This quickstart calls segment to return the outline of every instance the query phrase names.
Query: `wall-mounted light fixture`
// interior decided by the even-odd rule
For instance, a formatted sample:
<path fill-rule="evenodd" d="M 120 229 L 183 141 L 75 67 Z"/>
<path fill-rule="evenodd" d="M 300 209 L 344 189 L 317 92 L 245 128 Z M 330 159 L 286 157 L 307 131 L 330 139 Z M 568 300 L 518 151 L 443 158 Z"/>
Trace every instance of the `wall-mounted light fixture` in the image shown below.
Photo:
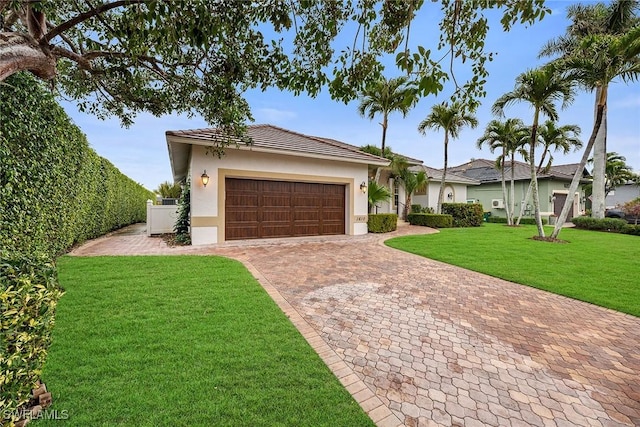
<path fill-rule="evenodd" d="M 363 181 L 360 185 L 360 189 L 364 195 L 367 191 L 367 186 L 365 181 Z"/>
<path fill-rule="evenodd" d="M 206 172 L 206 170 L 205 169 L 203 173 L 201 176 L 201 180 L 204 187 L 206 187 L 209 182 L 209 177 Z"/>
<path fill-rule="evenodd" d="M 447 195 L 447 198 L 450 200 L 454 199 L 453 198 L 453 193 L 449 192 Z"/>

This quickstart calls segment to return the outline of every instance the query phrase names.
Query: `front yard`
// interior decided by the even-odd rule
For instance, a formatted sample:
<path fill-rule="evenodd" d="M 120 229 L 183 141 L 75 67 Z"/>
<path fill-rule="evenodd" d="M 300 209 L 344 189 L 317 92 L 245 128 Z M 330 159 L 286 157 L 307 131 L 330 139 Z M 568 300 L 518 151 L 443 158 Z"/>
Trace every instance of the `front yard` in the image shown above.
<path fill-rule="evenodd" d="M 52 344 L 42 379 L 53 393 L 54 406 L 50 410 L 67 411 L 69 425 L 134 425 L 315 426 L 374 425 L 371 421 L 268 295 L 240 263 L 219 257 L 108 257 L 86 258 L 63 257 L 59 261 L 60 281 L 66 292 L 58 306 Z M 39 421 L 36 425 L 57 425 L 58 421 Z"/>
<path fill-rule="evenodd" d="M 564 229 L 559 237 L 569 242 L 565 244 L 543 242 L 529 239 L 537 233 L 534 226 L 509 227 L 499 224 L 485 224 L 481 227 L 471 228 L 441 229 L 437 234 L 398 237 L 385 242 L 388 246 L 518 283 L 542 289 L 634 315 L 640 317 L 640 237 L 636 236 L 571 229 Z"/>

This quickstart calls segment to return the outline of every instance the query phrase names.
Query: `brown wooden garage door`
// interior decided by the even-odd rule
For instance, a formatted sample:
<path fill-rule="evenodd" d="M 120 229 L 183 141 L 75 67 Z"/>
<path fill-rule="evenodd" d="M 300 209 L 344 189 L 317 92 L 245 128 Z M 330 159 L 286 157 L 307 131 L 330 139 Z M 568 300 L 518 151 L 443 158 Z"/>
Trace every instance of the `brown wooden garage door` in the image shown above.
<path fill-rule="evenodd" d="M 225 240 L 264 238 L 345 234 L 345 185 L 226 178 L 225 182 L 226 193 L 225 204 Z"/>

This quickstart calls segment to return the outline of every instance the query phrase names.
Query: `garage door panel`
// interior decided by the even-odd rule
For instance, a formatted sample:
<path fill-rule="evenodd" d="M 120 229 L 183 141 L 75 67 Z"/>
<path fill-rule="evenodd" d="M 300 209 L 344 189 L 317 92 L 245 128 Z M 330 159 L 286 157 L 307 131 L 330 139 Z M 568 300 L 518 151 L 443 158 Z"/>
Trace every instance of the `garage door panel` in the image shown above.
<path fill-rule="evenodd" d="M 291 237 L 291 228 L 290 224 L 282 225 L 270 225 L 262 224 L 261 231 L 264 237 Z"/>
<path fill-rule="evenodd" d="M 340 199 L 341 198 L 332 198 L 324 197 L 323 200 L 323 205 L 324 209 L 331 208 L 341 209 L 341 211 L 344 207 L 343 202 L 344 204 L 344 198 Z"/>
<path fill-rule="evenodd" d="M 292 195 L 292 206 L 297 207 L 305 208 L 306 207 L 316 209 L 322 208 L 322 199 L 320 195 L 316 194 L 303 194 L 305 195 L 297 194 Z"/>
<path fill-rule="evenodd" d="M 226 240 L 260 238 L 345 234 L 345 185 L 242 179 L 226 178 L 226 199 L 225 212 Z"/>
<path fill-rule="evenodd" d="M 259 181 L 261 185 L 260 186 L 262 192 L 267 193 L 274 193 L 278 194 L 285 193 L 291 193 L 292 191 L 293 183 L 289 182 L 281 181 Z"/>
<path fill-rule="evenodd" d="M 345 192 L 345 190 L 344 186 L 340 185 L 325 184 L 323 187 L 323 193 L 325 194 L 329 194 L 341 196 L 344 196 Z"/>
<path fill-rule="evenodd" d="M 251 236 L 257 235 L 259 230 L 259 225 L 257 224 L 238 223 L 237 225 L 231 225 L 227 224 L 226 229 L 226 239 L 229 240 L 248 239 L 255 238 Z"/>
<path fill-rule="evenodd" d="M 344 221 L 344 214 L 343 212 L 335 211 L 324 211 L 323 214 L 323 222 L 331 222 L 331 221 L 335 222 L 339 222 L 343 223 Z"/>
<path fill-rule="evenodd" d="M 258 207 L 258 194 L 228 194 L 226 204 L 227 202 L 227 207 Z"/>
<path fill-rule="evenodd" d="M 239 191 L 251 191 L 255 192 L 259 191 L 259 188 L 261 181 L 252 180 L 226 179 L 225 182 L 225 190 L 234 192 Z"/>
<path fill-rule="evenodd" d="M 329 235 L 344 234 L 344 224 L 338 224 L 332 225 L 324 224 L 324 226 L 321 234 L 324 235 Z"/>
<path fill-rule="evenodd" d="M 292 190 L 294 194 L 302 195 L 313 194 L 322 194 L 324 190 L 322 184 L 312 183 L 293 183 L 293 190 Z"/>
<path fill-rule="evenodd" d="M 290 209 L 266 208 L 262 210 L 260 217 L 261 217 L 261 222 L 265 223 L 272 222 L 285 222 L 289 223 L 292 217 L 292 213 Z"/>
<path fill-rule="evenodd" d="M 320 231 L 320 227 L 316 224 L 317 225 L 313 225 L 298 225 L 294 226 L 294 230 L 295 236 L 301 237 L 308 236 L 314 236 L 323 235 Z"/>
<path fill-rule="evenodd" d="M 262 205 L 264 208 L 275 207 L 285 207 L 289 208 L 291 205 L 291 197 L 287 194 L 283 195 L 279 194 L 262 194 Z"/>
<path fill-rule="evenodd" d="M 321 218 L 321 213 L 317 210 L 295 210 L 293 213 L 293 220 L 297 222 L 299 221 L 314 222 L 319 222 Z"/>
<path fill-rule="evenodd" d="M 233 220 L 229 221 L 229 223 L 234 224 L 238 224 L 246 222 L 254 222 L 257 224 L 259 221 L 259 216 L 257 210 L 244 209 L 240 210 L 235 209 L 228 211 L 228 216 L 230 212 L 231 213 Z"/>

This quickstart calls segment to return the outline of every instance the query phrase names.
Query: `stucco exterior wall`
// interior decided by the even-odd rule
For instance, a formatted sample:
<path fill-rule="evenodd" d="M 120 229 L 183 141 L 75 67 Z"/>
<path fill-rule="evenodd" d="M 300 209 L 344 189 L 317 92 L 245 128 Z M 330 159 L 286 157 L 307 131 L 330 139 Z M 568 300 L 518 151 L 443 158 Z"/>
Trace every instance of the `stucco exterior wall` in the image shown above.
<path fill-rule="evenodd" d="M 440 185 L 440 181 L 430 181 L 427 187 L 427 195 L 414 195 L 412 199 L 412 204 L 419 204 L 425 207 L 430 207 L 434 209 L 437 207 Z M 444 196 L 443 203 L 466 203 L 468 193 L 466 184 L 460 184 L 446 183 L 444 189 Z"/>
<path fill-rule="evenodd" d="M 263 179 L 288 181 L 345 184 L 345 232 L 350 235 L 367 234 L 367 195 L 360 190 L 360 184 L 367 181 L 367 164 L 362 164 L 302 157 L 242 150 L 228 149 L 222 160 L 211 154 L 206 154 L 206 148 L 201 146 L 192 146 L 189 174 L 191 181 L 191 224 L 192 244 L 197 245 L 218 243 L 224 241 L 225 212 L 224 205 L 224 183 L 226 177 Z M 205 169 L 210 179 L 208 185 L 204 188 L 200 177 Z"/>
<path fill-rule="evenodd" d="M 491 212 L 491 216 L 506 217 L 506 209 L 492 209 L 492 199 L 503 199 L 501 183 L 489 183 L 468 188 L 468 198 L 478 200 L 483 206 L 484 212 Z M 554 180 L 538 180 L 539 192 L 540 209 L 542 217 L 547 217 L 553 214 L 553 200 L 554 194 L 568 194 L 567 182 Z M 529 180 L 515 181 L 515 214 L 517 217 L 520 213 L 521 203 L 528 188 L 529 184 Z M 584 212 L 584 204 L 583 200 L 584 192 L 581 186 L 574 198 L 574 217 Z M 531 195 L 524 205 L 525 216 L 533 216 L 533 198 Z M 507 180 L 507 191 L 510 187 L 510 183 Z"/>

